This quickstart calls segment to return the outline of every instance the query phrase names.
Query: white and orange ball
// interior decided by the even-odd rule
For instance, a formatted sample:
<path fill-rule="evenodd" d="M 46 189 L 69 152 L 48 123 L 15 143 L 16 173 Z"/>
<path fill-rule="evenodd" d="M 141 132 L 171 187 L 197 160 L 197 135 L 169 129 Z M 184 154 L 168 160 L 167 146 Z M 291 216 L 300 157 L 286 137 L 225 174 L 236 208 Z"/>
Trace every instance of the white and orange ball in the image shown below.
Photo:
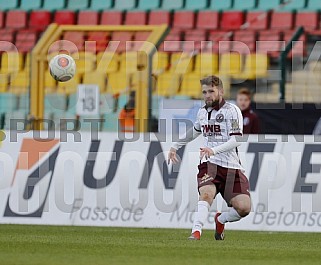
<path fill-rule="evenodd" d="M 49 63 L 49 68 L 51 76 L 56 80 L 60 82 L 64 82 L 68 81 L 74 77 L 76 70 L 76 64 L 74 60 L 71 56 L 64 54 L 59 54 L 52 58 Z"/>

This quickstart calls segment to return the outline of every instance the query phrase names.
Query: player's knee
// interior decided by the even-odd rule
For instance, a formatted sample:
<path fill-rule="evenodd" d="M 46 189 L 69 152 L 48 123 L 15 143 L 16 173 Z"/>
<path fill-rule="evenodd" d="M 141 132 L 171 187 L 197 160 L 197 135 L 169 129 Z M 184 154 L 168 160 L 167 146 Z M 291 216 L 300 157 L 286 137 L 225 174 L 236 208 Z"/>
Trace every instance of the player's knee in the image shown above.
<path fill-rule="evenodd" d="M 250 212 L 251 211 L 251 207 L 250 203 L 249 203 L 245 201 L 239 201 L 235 202 L 233 206 L 240 216 L 243 217 L 247 216 Z"/>
<path fill-rule="evenodd" d="M 202 192 L 200 195 L 200 200 L 205 201 L 206 201 L 210 204 L 212 204 L 214 196 L 212 193 L 208 192 Z"/>

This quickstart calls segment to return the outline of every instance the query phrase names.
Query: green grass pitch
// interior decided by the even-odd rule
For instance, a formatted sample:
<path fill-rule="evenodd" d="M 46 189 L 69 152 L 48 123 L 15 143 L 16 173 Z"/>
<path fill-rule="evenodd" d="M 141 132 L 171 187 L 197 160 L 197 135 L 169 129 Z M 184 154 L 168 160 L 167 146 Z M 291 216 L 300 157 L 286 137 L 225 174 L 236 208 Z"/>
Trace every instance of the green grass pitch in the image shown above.
<path fill-rule="evenodd" d="M 315 233 L 281 233 L 226 231 L 226 241 L 213 241 L 213 231 L 205 230 L 201 241 L 187 241 L 190 230 L 166 229 L 145 229 L 123 228 L 38 226 L 12 225 L 0 225 L 0 265 L 50 265 L 95 265 L 106 264 L 110 265 L 125 264 L 164 264 L 168 265 L 187 264 L 208 264 L 237 265 L 241 264 L 254 265 L 316 264 L 321 265 L 321 234 Z"/>

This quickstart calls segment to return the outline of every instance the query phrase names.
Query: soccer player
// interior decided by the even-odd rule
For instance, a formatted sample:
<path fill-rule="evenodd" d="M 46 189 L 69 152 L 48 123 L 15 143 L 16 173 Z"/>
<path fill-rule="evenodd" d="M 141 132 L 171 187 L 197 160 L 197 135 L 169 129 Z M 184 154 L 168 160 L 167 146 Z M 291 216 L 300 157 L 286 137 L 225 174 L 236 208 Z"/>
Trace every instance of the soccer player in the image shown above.
<path fill-rule="evenodd" d="M 202 134 L 204 142 L 204 146 L 200 148 L 200 164 L 198 167 L 199 171 L 197 176 L 199 196 L 199 200 L 197 210 L 195 216 L 191 235 L 188 239 L 195 240 L 200 240 L 203 225 L 208 215 L 209 209 L 217 194 L 220 193 L 224 199 L 231 208 L 228 212 L 218 213 L 215 216 L 216 231 L 215 232 L 215 240 L 224 240 L 224 227 L 225 223 L 238 221 L 249 214 L 251 207 L 251 203 L 248 178 L 243 174 L 244 170 L 239 159 L 237 147 L 241 145 L 236 137 L 242 135 L 243 120 L 240 109 L 233 104 L 226 102 L 223 97 L 223 85 L 221 80 L 215 76 L 210 76 L 200 80 L 205 105 L 198 112 L 194 127 L 187 131 L 184 140 L 174 144 L 168 155 L 168 163 L 172 162 L 177 164 L 178 160 L 176 153 L 178 149 Z M 201 163 L 204 158 L 206 161 Z"/>
<path fill-rule="evenodd" d="M 240 109 L 242 113 L 243 119 L 243 133 L 246 134 L 258 134 L 260 129 L 259 126 L 259 119 L 256 113 L 252 110 L 250 106 L 251 102 L 251 93 L 247 88 L 243 88 L 238 91 L 236 99 L 236 103 L 237 105 Z"/>

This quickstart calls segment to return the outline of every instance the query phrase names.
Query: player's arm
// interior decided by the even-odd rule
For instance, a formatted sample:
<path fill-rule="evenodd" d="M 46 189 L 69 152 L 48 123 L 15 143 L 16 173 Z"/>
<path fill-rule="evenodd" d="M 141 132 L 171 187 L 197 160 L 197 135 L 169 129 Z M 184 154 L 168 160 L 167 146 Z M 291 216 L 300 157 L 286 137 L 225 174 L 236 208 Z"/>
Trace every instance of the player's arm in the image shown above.
<path fill-rule="evenodd" d="M 196 138 L 201 134 L 201 130 L 199 121 L 198 116 L 200 115 L 197 115 L 197 119 L 195 123 L 194 124 L 193 128 L 189 128 L 181 139 L 181 140 L 175 143 L 174 144 L 171 148 L 168 155 L 168 163 L 172 162 L 177 164 L 178 160 L 176 153 L 179 149 Z"/>
<path fill-rule="evenodd" d="M 231 111 L 229 116 L 228 116 L 226 121 L 228 130 L 229 140 L 219 145 L 212 148 L 205 147 L 200 149 L 200 154 L 201 160 L 204 156 L 207 158 L 216 154 L 217 154 L 229 151 L 241 145 L 241 142 L 237 139 L 238 137 L 243 135 L 243 118 L 240 110 L 236 107 L 231 110 Z"/>

